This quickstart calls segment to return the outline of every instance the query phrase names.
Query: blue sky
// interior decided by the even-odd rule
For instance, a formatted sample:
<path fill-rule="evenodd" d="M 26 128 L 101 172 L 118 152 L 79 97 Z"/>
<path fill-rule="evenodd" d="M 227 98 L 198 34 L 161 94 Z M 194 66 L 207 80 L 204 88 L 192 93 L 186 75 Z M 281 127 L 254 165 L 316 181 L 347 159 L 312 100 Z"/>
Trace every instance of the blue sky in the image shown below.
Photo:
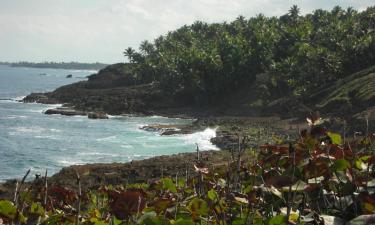
<path fill-rule="evenodd" d="M 165 33 L 186 24 L 190 24 L 197 20 L 201 20 L 209 22 L 233 21 L 240 14 L 247 18 L 260 13 L 270 16 L 278 16 L 286 13 L 291 6 L 295 4 L 299 6 L 303 14 L 309 13 L 318 8 L 331 9 L 337 4 L 344 8 L 351 6 L 358 10 L 363 10 L 370 6 L 375 5 L 373 0 L 260 0 L 0 0 L 0 61 L 70 61 L 115 63 L 125 61 L 122 52 L 128 46 L 136 48 L 142 40 L 152 40 Z"/>

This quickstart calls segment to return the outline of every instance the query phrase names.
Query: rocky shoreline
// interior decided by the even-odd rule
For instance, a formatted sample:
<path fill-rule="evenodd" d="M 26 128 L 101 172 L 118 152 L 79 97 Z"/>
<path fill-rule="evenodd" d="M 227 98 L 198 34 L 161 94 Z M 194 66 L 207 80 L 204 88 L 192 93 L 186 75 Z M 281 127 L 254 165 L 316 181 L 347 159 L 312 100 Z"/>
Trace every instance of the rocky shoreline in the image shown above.
<path fill-rule="evenodd" d="M 238 148 L 239 140 L 243 137 L 247 137 L 246 147 L 255 147 L 265 143 L 271 143 L 278 139 L 293 140 L 307 125 L 304 118 L 315 109 L 311 104 L 319 101 L 330 93 L 331 89 L 327 88 L 313 96 L 309 107 L 302 99 L 285 99 L 281 101 L 273 101 L 267 108 L 261 109 L 250 107 L 240 101 L 238 97 L 223 99 L 223 104 L 215 106 L 195 106 L 190 104 L 182 99 L 173 98 L 160 90 L 157 83 L 137 84 L 130 78 L 128 68 L 123 64 L 117 64 L 108 67 L 88 77 L 88 81 L 83 81 L 60 87 L 53 92 L 45 93 L 32 93 L 23 99 L 24 103 L 35 102 L 45 104 L 63 104 L 62 107 L 47 110 L 45 114 L 60 114 L 68 116 L 79 115 L 87 116 L 92 119 L 106 119 L 110 115 L 128 115 L 143 116 L 156 115 L 179 118 L 197 118 L 192 124 L 182 126 L 150 124 L 141 129 L 158 132 L 162 135 L 187 134 L 203 130 L 208 127 L 216 128 L 216 137 L 210 141 L 222 151 L 210 151 L 202 152 L 202 156 L 211 168 L 228 162 L 231 158 L 231 152 Z M 49 183 L 74 187 L 76 170 L 81 176 L 84 186 L 89 188 L 99 184 L 115 184 L 137 182 L 146 182 L 151 179 L 163 176 L 179 176 L 189 172 L 194 173 L 193 166 L 196 161 L 196 153 L 185 153 L 177 155 L 162 156 L 126 163 L 94 164 L 72 166 L 63 169 L 58 173 L 49 178 Z M 340 104 L 340 108 L 334 107 L 339 113 L 327 114 L 325 125 L 336 132 L 344 132 L 348 133 L 356 131 L 374 130 L 375 122 L 375 107 L 370 99 L 354 105 Z M 0 185 L 0 198 L 10 197 L 14 189 L 15 181 L 11 180 Z M 374 67 L 357 74 L 352 77 L 373 76 Z M 319 108 L 331 113 L 331 110 L 326 103 L 324 108 Z M 333 89 L 340 89 L 341 82 L 333 85 Z"/>
<path fill-rule="evenodd" d="M 147 159 L 125 163 L 119 163 L 75 165 L 63 168 L 57 173 L 48 178 L 49 186 L 62 186 L 74 189 L 76 188 L 76 173 L 80 174 L 81 183 L 83 189 L 95 188 L 104 185 L 114 185 L 136 183 L 150 182 L 154 179 L 162 177 L 178 177 L 195 176 L 196 172 L 193 166 L 198 163 L 197 157 L 197 153 L 182 153 L 178 154 L 154 157 Z M 227 164 L 231 161 L 231 154 L 227 151 L 199 151 L 200 163 L 204 163 L 205 166 L 211 170 Z M 12 199 L 17 181 L 14 179 L 0 184 L 0 199 Z M 26 188 L 38 180 L 34 180 L 26 183 L 24 187 Z"/>

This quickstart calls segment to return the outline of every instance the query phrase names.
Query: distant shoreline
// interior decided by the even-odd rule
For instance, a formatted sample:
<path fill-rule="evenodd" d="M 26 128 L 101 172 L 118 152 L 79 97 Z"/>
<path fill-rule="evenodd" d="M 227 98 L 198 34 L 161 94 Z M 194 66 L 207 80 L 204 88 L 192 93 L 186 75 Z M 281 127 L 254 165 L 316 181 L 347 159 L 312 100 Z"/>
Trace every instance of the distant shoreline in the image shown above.
<path fill-rule="evenodd" d="M 89 63 L 69 62 L 58 62 L 60 63 L 54 62 L 45 62 L 41 63 L 25 62 L 12 62 L 14 63 L 6 62 L 0 62 L 0 65 L 6 65 L 12 67 L 16 67 L 35 68 L 39 68 L 60 69 L 65 69 L 86 70 L 100 70 L 108 66 L 108 64 L 100 63 L 99 62 L 93 63 Z"/>

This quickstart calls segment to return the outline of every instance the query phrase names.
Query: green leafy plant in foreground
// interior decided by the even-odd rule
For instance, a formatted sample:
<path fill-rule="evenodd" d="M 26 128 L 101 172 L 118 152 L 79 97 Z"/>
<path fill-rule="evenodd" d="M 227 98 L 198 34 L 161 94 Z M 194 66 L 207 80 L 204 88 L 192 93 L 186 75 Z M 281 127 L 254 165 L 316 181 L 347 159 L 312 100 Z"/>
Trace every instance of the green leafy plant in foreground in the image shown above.
<path fill-rule="evenodd" d="M 37 179 L 30 187 L 22 188 L 24 179 L 17 187 L 14 201 L 0 200 L 0 216 L 2 223 L 11 224 L 142 224 L 152 225 L 165 224 L 181 225 L 204 224 L 268 224 L 272 225 L 289 224 L 343 224 L 348 221 L 352 224 L 365 224 L 375 220 L 375 173 L 374 169 L 375 161 L 375 134 L 351 140 L 329 131 L 319 125 L 319 118 L 308 118 L 310 128 L 301 132 L 297 140 L 276 145 L 266 144 L 257 149 L 244 150 L 240 145 L 233 160 L 227 165 L 218 166 L 213 170 L 199 160 L 194 166 L 195 175 L 191 177 L 160 178 L 147 183 L 112 187 L 107 186 L 82 192 L 80 188 L 80 179 L 77 173 L 78 190 L 74 190 L 57 186 L 47 186 L 47 180 Z M 251 160 L 246 160 L 245 154 L 251 154 Z"/>

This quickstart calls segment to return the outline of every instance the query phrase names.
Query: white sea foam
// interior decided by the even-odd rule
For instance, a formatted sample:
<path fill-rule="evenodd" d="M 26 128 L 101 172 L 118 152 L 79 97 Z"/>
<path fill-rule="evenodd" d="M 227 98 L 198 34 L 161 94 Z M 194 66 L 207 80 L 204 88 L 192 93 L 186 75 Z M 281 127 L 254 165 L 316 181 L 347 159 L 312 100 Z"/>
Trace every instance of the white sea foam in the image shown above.
<path fill-rule="evenodd" d="M 19 101 L 23 100 L 26 96 L 18 96 L 14 98 L 11 99 L 15 101 Z"/>
<path fill-rule="evenodd" d="M 44 139 L 57 140 L 61 139 L 59 137 L 51 135 L 37 135 L 32 137 L 35 137 L 33 138 Z"/>
<path fill-rule="evenodd" d="M 48 130 L 52 131 L 50 132 L 61 132 L 61 130 L 52 128 Z"/>
<path fill-rule="evenodd" d="M 73 73 L 87 72 L 92 73 L 96 73 L 99 71 L 97 70 L 67 70 Z"/>
<path fill-rule="evenodd" d="M 117 157 L 120 155 L 116 154 L 106 153 L 100 152 L 81 152 L 76 155 L 83 156 L 104 156 Z"/>
<path fill-rule="evenodd" d="M 20 115 L 9 115 L 3 118 L 8 119 L 23 119 L 28 118 L 28 116 Z"/>
<path fill-rule="evenodd" d="M 109 119 L 114 118 L 122 118 L 125 116 L 119 115 L 108 115 L 108 117 Z"/>
<path fill-rule="evenodd" d="M 103 142 L 109 142 L 107 141 L 111 142 L 116 141 L 117 137 L 116 135 L 112 135 L 114 136 L 103 137 L 105 138 L 100 138 L 96 139 L 97 141 L 101 142 L 105 141 Z"/>
<path fill-rule="evenodd" d="M 123 144 L 119 146 L 122 148 L 129 149 L 135 148 L 133 147 L 135 146 L 124 144 Z"/>
<path fill-rule="evenodd" d="M 10 131 L 9 134 L 11 135 L 15 135 L 25 133 L 30 133 L 34 134 L 37 133 L 41 133 L 45 131 L 45 129 L 41 127 L 35 126 L 30 127 L 26 127 L 20 126 L 22 127 L 15 127 L 9 128 L 14 131 Z"/>
<path fill-rule="evenodd" d="M 9 103 L 13 102 L 14 103 L 19 103 L 19 101 L 23 100 L 23 98 L 27 97 L 25 96 L 19 96 L 15 97 L 5 98 L 0 99 L 0 102 L 4 102 Z"/>
<path fill-rule="evenodd" d="M 77 165 L 84 164 L 86 163 L 81 160 L 64 159 L 63 159 L 61 160 L 56 161 L 61 165 L 64 166 Z"/>
<path fill-rule="evenodd" d="M 211 143 L 210 139 L 216 137 L 216 133 L 217 127 L 215 128 L 207 128 L 203 131 L 198 132 L 186 135 L 181 136 L 181 140 L 182 139 L 186 142 L 184 143 L 193 144 L 197 144 L 200 150 L 219 150 L 219 148 Z"/>

